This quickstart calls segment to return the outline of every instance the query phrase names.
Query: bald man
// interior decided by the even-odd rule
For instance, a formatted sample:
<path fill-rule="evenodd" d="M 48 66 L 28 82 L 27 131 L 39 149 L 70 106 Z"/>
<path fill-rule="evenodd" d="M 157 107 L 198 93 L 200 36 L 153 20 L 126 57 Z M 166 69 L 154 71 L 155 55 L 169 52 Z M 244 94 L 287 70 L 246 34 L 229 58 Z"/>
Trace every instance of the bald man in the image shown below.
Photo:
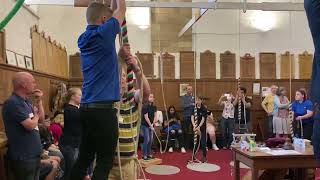
<path fill-rule="evenodd" d="M 15 176 L 15 180 L 38 180 L 39 176 L 40 159 L 41 151 L 42 151 L 40 137 L 38 127 L 38 121 L 44 118 L 42 102 L 41 98 L 43 94 L 39 89 L 35 89 L 36 85 L 35 79 L 30 73 L 24 72 L 19 72 L 14 75 L 12 82 L 14 90 L 11 96 L 5 101 L 2 114 L 4 122 L 6 134 L 8 139 L 8 150 L 9 166 Z M 35 96 L 38 100 L 37 106 L 33 106 L 28 97 L 32 95 Z"/>

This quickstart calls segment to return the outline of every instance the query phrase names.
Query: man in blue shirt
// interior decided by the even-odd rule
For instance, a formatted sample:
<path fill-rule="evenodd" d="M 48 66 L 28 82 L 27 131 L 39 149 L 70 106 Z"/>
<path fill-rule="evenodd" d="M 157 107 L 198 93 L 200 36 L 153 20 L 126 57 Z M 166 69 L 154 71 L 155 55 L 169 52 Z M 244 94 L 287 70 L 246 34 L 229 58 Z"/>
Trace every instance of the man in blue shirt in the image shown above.
<path fill-rule="evenodd" d="M 189 136 L 189 134 L 188 133 L 191 127 L 191 115 L 193 114 L 195 106 L 195 99 L 193 95 L 193 90 L 191 85 L 188 85 L 187 88 L 187 93 L 183 96 L 181 98 L 181 102 L 183 109 L 183 125 L 184 137 L 186 141 L 186 144 L 187 148 L 191 149 L 193 147 L 190 145 L 192 140 L 191 139 L 193 135 Z"/>
<path fill-rule="evenodd" d="M 96 165 L 92 179 L 97 180 L 107 179 L 109 172 L 113 165 L 113 160 L 118 138 L 118 130 L 117 111 L 114 106 L 114 102 L 120 101 L 119 67 L 115 45 L 115 40 L 117 35 L 120 31 L 120 26 L 124 18 L 126 9 L 125 4 L 125 0 L 112 0 L 111 5 L 111 9 L 105 5 L 100 3 L 91 3 L 87 9 L 86 16 L 88 25 L 85 32 L 81 34 L 78 40 L 78 46 L 81 52 L 81 64 L 83 75 L 83 93 L 80 108 L 80 113 L 83 129 L 82 139 L 79 151 L 79 156 L 71 174 L 71 180 L 81 180 L 85 177 L 87 169 L 94 159 L 96 154 Z"/>
<path fill-rule="evenodd" d="M 311 32 L 312 35 L 315 48 L 312 73 L 311 82 L 311 86 L 310 90 L 311 94 L 311 99 L 316 106 L 314 119 L 313 136 L 313 144 L 314 148 L 315 156 L 317 160 L 320 160 L 320 115 L 319 111 L 320 93 L 320 1 L 318 0 L 304 0 L 304 4 Z"/>
<path fill-rule="evenodd" d="M 16 180 L 39 180 L 40 157 L 42 149 L 38 127 L 38 121 L 44 118 L 44 113 L 41 98 L 37 106 L 34 107 L 28 99 L 28 96 L 34 93 L 36 96 L 41 97 L 43 93 L 39 90 L 35 90 L 35 80 L 31 74 L 24 72 L 19 72 L 14 75 L 13 82 L 14 91 L 10 97 L 4 103 L 2 114 L 4 122 L 6 134 L 8 139 L 8 152 L 9 166 L 15 176 Z"/>

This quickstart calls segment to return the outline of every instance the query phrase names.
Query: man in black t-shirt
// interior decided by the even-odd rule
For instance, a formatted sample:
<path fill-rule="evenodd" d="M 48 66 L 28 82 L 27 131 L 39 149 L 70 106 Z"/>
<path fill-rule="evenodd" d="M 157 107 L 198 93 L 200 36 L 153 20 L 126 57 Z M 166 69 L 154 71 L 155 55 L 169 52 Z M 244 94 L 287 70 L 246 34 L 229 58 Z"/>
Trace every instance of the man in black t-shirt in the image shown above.
<path fill-rule="evenodd" d="M 252 101 L 250 98 L 246 97 L 246 92 L 247 92 L 246 88 L 242 87 L 240 87 L 238 91 L 235 99 L 233 102 L 235 109 L 234 115 L 235 123 L 234 132 L 237 133 L 246 133 L 251 132 L 250 111 L 252 105 Z M 241 115 L 239 119 L 239 116 L 239 96 L 241 100 L 241 109 L 240 113 Z"/>

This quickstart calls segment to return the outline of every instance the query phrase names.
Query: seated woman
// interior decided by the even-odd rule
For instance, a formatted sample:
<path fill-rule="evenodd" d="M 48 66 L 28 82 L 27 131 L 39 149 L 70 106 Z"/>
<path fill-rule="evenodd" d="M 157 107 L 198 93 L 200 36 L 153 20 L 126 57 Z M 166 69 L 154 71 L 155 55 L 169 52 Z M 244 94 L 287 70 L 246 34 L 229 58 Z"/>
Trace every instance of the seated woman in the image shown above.
<path fill-rule="evenodd" d="M 207 134 L 208 134 L 212 144 L 212 149 L 217 150 L 215 151 L 219 150 L 219 149 L 216 144 L 216 132 L 215 134 L 216 129 L 214 125 L 214 121 L 215 123 L 212 112 L 208 110 L 207 113 Z"/>
<path fill-rule="evenodd" d="M 179 144 L 179 148 L 180 148 L 182 153 L 184 153 L 186 152 L 184 143 L 183 134 L 181 127 L 180 119 L 179 119 L 178 115 L 174 106 L 170 106 L 168 110 L 168 119 L 166 118 L 165 117 L 164 124 L 163 128 L 164 127 L 163 131 L 166 133 L 169 133 L 169 143 L 168 141 L 169 148 L 169 152 L 173 152 L 174 142 L 170 141 L 170 139 L 174 139 L 178 140 Z"/>

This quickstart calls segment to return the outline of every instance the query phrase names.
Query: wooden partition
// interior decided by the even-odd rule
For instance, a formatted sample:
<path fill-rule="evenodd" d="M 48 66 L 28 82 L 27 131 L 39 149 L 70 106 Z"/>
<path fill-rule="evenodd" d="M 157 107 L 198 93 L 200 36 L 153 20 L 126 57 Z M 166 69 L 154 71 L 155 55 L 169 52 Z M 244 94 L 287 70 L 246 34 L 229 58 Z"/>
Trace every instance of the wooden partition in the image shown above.
<path fill-rule="evenodd" d="M 290 77 L 290 70 L 291 72 L 291 78 L 294 79 L 295 77 L 295 66 L 294 55 L 287 51 L 283 54 L 281 54 L 281 63 L 280 75 L 281 79 L 289 79 Z M 291 71 L 290 68 L 290 63 L 291 65 Z"/>
<path fill-rule="evenodd" d="M 37 26 L 36 25 L 31 28 L 32 48 L 32 55 L 33 59 L 34 69 L 36 71 L 42 72 L 50 74 L 64 77 L 68 77 L 67 54 L 66 49 L 56 42 L 51 40 L 50 36 L 46 37 L 45 33 L 43 32 L 39 32 L 39 30 Z"/>
<path fill-rule="evenodd" d="M 6 47 L 5 44 L 6 46 L 5 35 L 5 31 L 0 31 L 0 63 L 5 63 L 6 61 L 6 53 L 5 55 L 6 51 Z"/>
<path fill-rule="evenodd" d="M 300 79 L 310 79 L 311 77 L 312 69 L 313 55 L 308 53 L 306 50 L 303 54 L 299 54 L 299 69 Z"/>
<path fill-rule="evenodd" d="M 263 79 L 276 79 L 276 53 L 260 53 L 260 78 Z"/>
<path fill-rule="evenodd" d="M 163 71 L 163 78 L 166 79 L 175 79 L 175 56 L 172 55 L 167 52 L 163 54 L 161 59 L 159 56 L 159 78 L 161 75 L 161 60 L 162 58 Z"/>
<path fill-rule="evenodd" d="M 214 117 L 220 119 L 222 111 L 222 107 L 217 104 L 219 97 L 226 92 L 229 91 L 235 94 L 238 84 L 237 80 L 233 79 L 219 79 L 203 79 L 197 80 L 197 85 L 195 88 L 193 79 L 179 79 L 171 80 L 166 80 L 164 84 L 164 97 L 166 101 L 167 106 L 174 105 L 179 113 L 182 113 L 183 107 L 182 109 L 180 98 L 180 84 L 189 84 L 193 86 L 197 91 L 197 96 L 203 96 L 209 98 L 204 102 L 208 105 L 209 109 L 213 111 Z M 279 79 L 241 79 L 241 85 L 247 89 L 247 95 L 252 99 L 253 103 L 251 111 L 251 121 L 254 132 L 258 134 L 259 140 L 267 138 L 267 127 L 266 114 L 261 107 L 261 103 L 262 99 L 261 94 L 261 87 L 269 87 L 274 84 L 279 86 L 284 87 L 290 92 L 289 87 L 289 80 Z M 159 79 L 150 79 L 149 81 L 151 88 L 152 92 L 155 96 L 155 103 L 159 110 L 165 110 L 163 100 L 162 98 L 161 83 Z M 309 81 L 303 80 L 294 79 L 292 82 L 292 91 L 291 98 L 294 99 L 294 93 L 296 89 L 303 88 L 309 89 Z M 70 81 L 70 86 L 81 87 L 82 83 L 81 78 L 77 78 Z M 253 83 L 260 83 L 260 94 L 253 94 Z"/>
<path fill-rule="evenodd" d="M 209 50 L 206 51 L 200 54 L 200 78 L 211 78 L 215 79 L 216 77 L 216 54 L 214 53 Z"/>
<path fill-rule="evenodd" d="M 184 51 L 180 52 L 180 78 L 183 79 L 194 78 L 195 74 L 195 53 L 192 51 Z"/>
<path fill-rule="evenodd" d="M 136 55 L 139 59 L 142 65 L 144 72 L 145 76 L 148 78 L 154 78 L 154 54 L 152 53 L 140 53 L 139 50 L 136 54 Z"/>
<path fill-rule="evenodd" d="M 82 74 L 80 58 L 80 53 L 75 53 L 77 54 L 71 55 L 69 57 L 69 73 L 70 71 L 69 77 L 72 78 L 82 78 Z"/>
<path fill-rule="evenodd" d="M 224 79 L 235 79 L 236 77 L 235 75 L 236 71 L 235 56 L 236 58 L 235 54 L 230 52 L 231 51 L 226 51 L 225 53 L 221 53 L 220 56 L 220 66 L 221 78 Z"/>
<path fill-rule="evenodd" d="M 255 79 L 255 57 L 253 57 L 248 53 L 241 57 L 240 58 L 240 75 L 241 79 L 244 78 Z"/>

